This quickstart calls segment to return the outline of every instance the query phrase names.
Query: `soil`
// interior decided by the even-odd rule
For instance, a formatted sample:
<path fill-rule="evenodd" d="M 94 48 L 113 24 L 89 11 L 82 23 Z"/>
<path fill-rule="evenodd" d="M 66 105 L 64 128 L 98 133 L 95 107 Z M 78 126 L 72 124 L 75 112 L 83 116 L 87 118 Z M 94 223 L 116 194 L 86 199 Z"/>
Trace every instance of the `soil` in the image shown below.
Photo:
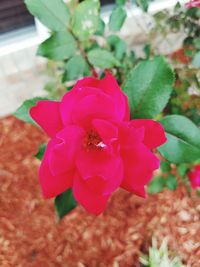
<path fill-rule="evenodd" d="M 33 157 L 39 145 L 47 140 L 46 136 L 34 126 L 22 122 L 10 116 L 0 121 L 0 267 L 112 267 L 135 267 L 140 266 L 138 258 L 141 253 L 147 251 L 153 235 L 162 241 L 163 237 L 168 237 L 170 249 L 183 260 L 187 267 L 200 267 L 200 199 L 194 195 L 190 198 L 183 187 L 179 187 L 175 192 L 165 191 L 157 195 L 150 196 L 146 199 L 142 199 L 122 190 L 117 191 L 110 200 L 104 213 L 97 217 L 89 214 L 81 207 L 76 208 L 59 223 L 56 218 L 54 210 L 53 200 L 44 200 L 41 195 L 38 179 L 38 169 L 41 162 Z"/>

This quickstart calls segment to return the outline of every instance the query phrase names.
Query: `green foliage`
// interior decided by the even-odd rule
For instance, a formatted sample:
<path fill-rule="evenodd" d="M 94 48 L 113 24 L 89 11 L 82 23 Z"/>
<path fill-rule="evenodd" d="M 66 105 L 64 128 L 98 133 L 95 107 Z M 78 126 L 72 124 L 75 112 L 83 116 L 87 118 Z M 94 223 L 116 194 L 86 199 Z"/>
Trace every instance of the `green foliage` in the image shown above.
<path fill-rule="evenodd" d="M 86 0 L 78 4 L 73 14 L 72 21 L 72 30 L 75 35 L 81 40 L 87 40 L 91 35 L 95 33 L 98 27 L 99 21 L 99 11 L 100 5 L 99 0 Z"/>
<path fill-rule="evenodd" d="M 177 180 L 175 176 L 171 174 L 169 174 L 165 181 L 165 184 L 168 189 L 172 191 L 176 189 L 177 185 Z"/>
<path fill-rule="evenodd" d="M 69 32 L 65 31 L 63 31 L 59 32 L 53 33 L 51 37 L 46 40 L 40 45 L 38 49 L 37 54 L 41 56 L 46 57 L 53 60 L 63 60 L 68 58 L 74 55 L 76 51 L 77 47 L 76 42 L 74 38 Z"/>
<path fill-rule="evenodd" d="M 90 51 L 89 51 L 88 55 L 88 59 L 89 61 L 93 66 L 103 68 L 103 69 L 108 68 L 108 69 L 114 67 L 114 66 L 118 66 L 120 64 L 118 60 L 114 57 L 112 53 L 106 50 L 102 49 L 95 49 Z"/>
<path fill-rule="evenodd" d="M 30 116 L 29 111 L 31 107 L 35 106 L 38 100 L 44 100 L 48 98 L 36 97 L 31 99 L 30 99 L 23 102 L 23 103 L 17 110 L 14 114 L 17 118 L 25 122 L 31 123 L 35 125 L 37 124 L 32 120 L 32 118 Z"/>
<path fill-rule="evenodd" d="M 69 23 L 70 17 L 69 9 L 68 8 L 66 4 L 61 0 L 26 0 L 24 1 L 28 9 L 32 15 L 36 17 L 46 26 L 53 31 L 59 31 L 66 30 L 67 27 Z"/>
<path fill-rule="evenodd" d="M 89 74 L 88 72 L 89 72 L 87 63 L 84 58 L 80 55 L 77 55 L 73 57 L 68 60 L 65 66 L 64 80 L 76 80 L 82 76 L 86 73 Z"/>
<path fill-rule="evenodd" d="M 149 59 L 151 55 L 151 45 L 149 44 L 145 44 L 144 48 L 143 49 L 146 59 Z"/>
<path fill-rule="evenodd" d="M 56 197 L 54 202 L 56 211 L 59 219 L 62 219 L 63 217 L 77 206 L 77 203 L 75 199 L 74 198 L 73 193 L 71 189 L 69 189 L 64 192 Z"/>
<path fill-rule="evenodd" d="M 170 172 L 171 168 L 170 163 L 166 161 L 161 161 L 160 166 L 160 167 L 163 173 L 164 172 Z"/>
<path fill-rule="evenodd" d="M 116 4 L 119 5 L 124 5 L 125 4 L 127 0 L 116 0 Z"/>
<path fill-rule="evenodd" d="M 177 169 L 178 173 L 181 177 L 182 178 L 185 176 L 188 170 L 188 165 L 184 163 L 177 165 Z"/>
<path fill-rule="evenodd" d="M 126 53 L 126 49 L 127 47 L 126 42 L 116 35 L 110 35 L 109 37 L 108 35 L 107 41 L 110 46 L 112 51 L 113 51 L 116 58 L 120 61 L 121 61 Z"/>
<path fill-rule="evenodd" d="M 110 31 L 115 32 L 119 31 L 123 25 L 127 15 L 126 16 L 126 11 L 120 6 L 118 6 L 112 11 L 109 22 L 109 27 Z"/>
<path fill-rule="evenodd" d="M 198 38 L 195 38 L 193 42 L 196 49 L 200 49 L 200 37 L 196 37 Z"/>
<path fill-rule="evenodd" d="M 172 91 L 172 86 L 174 82 L 174 76 L 173 72 L 171 68 L 164 58 L 160 56 L 161 57 L 155 57 L 151 60 L 147 60 L 139 63 L 134 69 L 130 71 L 127 78 L 126 78 L 122 88 L 128 97 L 131 110 L 131 118 L 153 118 L 164 109 L 169 99 L 170 95 Z"/>
<path fill-rule="evenodd" d="M 184 266 L 181 262 L 181 261 L 178 257 L 174 257 L 173 255 L 168 249 L 167 239 L 164 239 L 159 249 L 157 243 L 156 239 L 153 238 L 152 243 L 152 247 L 149 248 L 149 255 L 140 257 L 140 261 L 144 266 L 151 267 L 184 267 Z"/>
<path fill-rule="evenodd" d="M 145 12 L 149 11 L 148 10 L 149 4 L 149 0 L 136 0 L 136 4 Z"/>
<path fill-rule="evenodd" d="M 181 163 L 192 162 L 200 158 L 200 129 L 191 121 L 187 118 L 183 116 L 177 115 L 170 115 L 165 117 L 160 121 L 164 127 L 167 134 L 167 142 L 157 149 L 168 161 L 175 163 Z"/>
<path fill-rule="evenodd" d="M 148 193 L 151 194 L 159 193 L 160 192 L 164 189 L 165 185 L 165 179 L 161 176 L 156 176 L 156 178 L 155 176 L 149 184 L 148 187 Z"/>
<path fill-rule="evenodd" d="M 100 17 L 99 19 L 98 26 L 96 31 L 95 34 L 96 35 L 103 36 L 104 35 L 105 27 L 105 23 Z"/>
<path fill-rule="evenodd" d="M 43 157 L 46 149 L 46 144 L 42 144 L 41 146 L 40 144 L 37 154 L 35 156 L 37 159 L 42 160 Z"/>

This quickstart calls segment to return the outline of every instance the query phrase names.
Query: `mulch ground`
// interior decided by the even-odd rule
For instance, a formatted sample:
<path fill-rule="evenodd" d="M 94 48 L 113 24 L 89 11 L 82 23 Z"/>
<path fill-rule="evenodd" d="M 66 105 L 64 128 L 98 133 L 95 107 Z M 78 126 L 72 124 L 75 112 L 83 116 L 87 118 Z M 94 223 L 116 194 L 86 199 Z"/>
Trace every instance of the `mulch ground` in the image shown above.
<path fill-rule="evenodd" d="M 140 266 L 138 258 L 141 252 L 146 252 L 151 241 L 152 235 L 156 236 L 161 241 L 166 235 L 170 241 L 170 249 L 180 256 L 187 267 L 200 267 L 200 198 L 188 196 L 183 187 L 173 192 L 165 191 L 155 196 L 151 196 L 145 200 L 139 198 L 122 190 L 116 192 L 108 204 L 106 211 L 97 218 L 85 212 L 83 208 L 78 207 L 58 224 L 54 211 L 53 200 L 42 200 L 38 179 L 38 170 L 40 162 L 32 156 L 37 152 L 38 145 L 45 141 L 46 137 L 40 130 L 33 126 L 22 122 L 11 116 L 0 121 L 0 267 L 7 267 L 120 267 L 135 267 Z"/>

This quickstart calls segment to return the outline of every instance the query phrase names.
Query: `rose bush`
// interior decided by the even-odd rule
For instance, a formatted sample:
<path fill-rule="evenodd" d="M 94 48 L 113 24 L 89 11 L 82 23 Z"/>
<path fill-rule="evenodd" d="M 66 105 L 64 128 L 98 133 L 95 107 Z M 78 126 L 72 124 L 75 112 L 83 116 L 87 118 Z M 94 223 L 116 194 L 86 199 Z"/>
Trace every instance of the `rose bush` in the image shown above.
<path fill-rule="evenodd" d="M 102 80 L 90 77 L 84 78 L 76 83 L 72 90 L 66 93 L 60 102 L 45 100 L 37 102 L 37 105 L 31 108 L 30 113 L 31 117 L 41 126 L 51 139 L 48 144 L 42 162 L 39 173 L 40 182 L 44 197 L 48 198 L 55 197 L 69 188 L 72 188 L 75 199 L 90 212 L 97 214 L 101 213 L 105 208 L 108 198 L 119 186 L 140 196 L 145 197 L 145 186 L 150 180 L 154 170 L 159 169 L 159 159 L 150 151 L 166 142 L 165 133 L 162 126 L 157 121 L 142 119 L 130 120 L 130 113 L 127 96 L 122 92 L 115 79 L 109 72 Z"/>

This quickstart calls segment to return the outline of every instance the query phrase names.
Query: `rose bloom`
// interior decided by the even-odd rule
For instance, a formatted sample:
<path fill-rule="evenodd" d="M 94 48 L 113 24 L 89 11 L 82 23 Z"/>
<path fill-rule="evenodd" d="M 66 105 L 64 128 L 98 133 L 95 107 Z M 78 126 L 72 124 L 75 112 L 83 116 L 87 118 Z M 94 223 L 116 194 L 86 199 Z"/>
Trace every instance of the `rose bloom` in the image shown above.
<path fill-rule="evenodd" d="M 115 79 L 109 72 L 105 77 L 101 80 L 90 77 L 84 78 L 76 83 L 74 87 L 64 95 L 61 101 L 38 101 L 36 106 L 32 107 L 30 111 L 31 117 L 40 125 L 50 138 L 41 165 L 39 172 L 39 178 L 43 194 L 45 198 L 49 198 L 54 197 L 63 192 L 68 188 L 72 188 L 75 199 L 90 212 L 95 214 L 99 214 L 103 211 L 110 196 L 119 186 L 140 196 L 145 197 L 145 186 L 152 178 L 153 171 L 159 168 L 159 159 L 150 151 L 164 143 L 166 139 L 164 131 L 161 125 L 156 121 L 145 119 L 130 120 L 130 111 L 127 96 L 122 92 Z"/>
<path fill-rule="evenodd" d="M 185 6 L 188 8 L 196 7 L 200 7 L 200 0 L 192 0 L 188 2 L 188 4 L 187 2 Z"/>
<path fill-rule="evenodd" d="M 192 171 L 189 172 L 188 175 L 192 188 L 196 189 L 200 188 L 200 164 L 196 165 L 195 165 Z"/>

